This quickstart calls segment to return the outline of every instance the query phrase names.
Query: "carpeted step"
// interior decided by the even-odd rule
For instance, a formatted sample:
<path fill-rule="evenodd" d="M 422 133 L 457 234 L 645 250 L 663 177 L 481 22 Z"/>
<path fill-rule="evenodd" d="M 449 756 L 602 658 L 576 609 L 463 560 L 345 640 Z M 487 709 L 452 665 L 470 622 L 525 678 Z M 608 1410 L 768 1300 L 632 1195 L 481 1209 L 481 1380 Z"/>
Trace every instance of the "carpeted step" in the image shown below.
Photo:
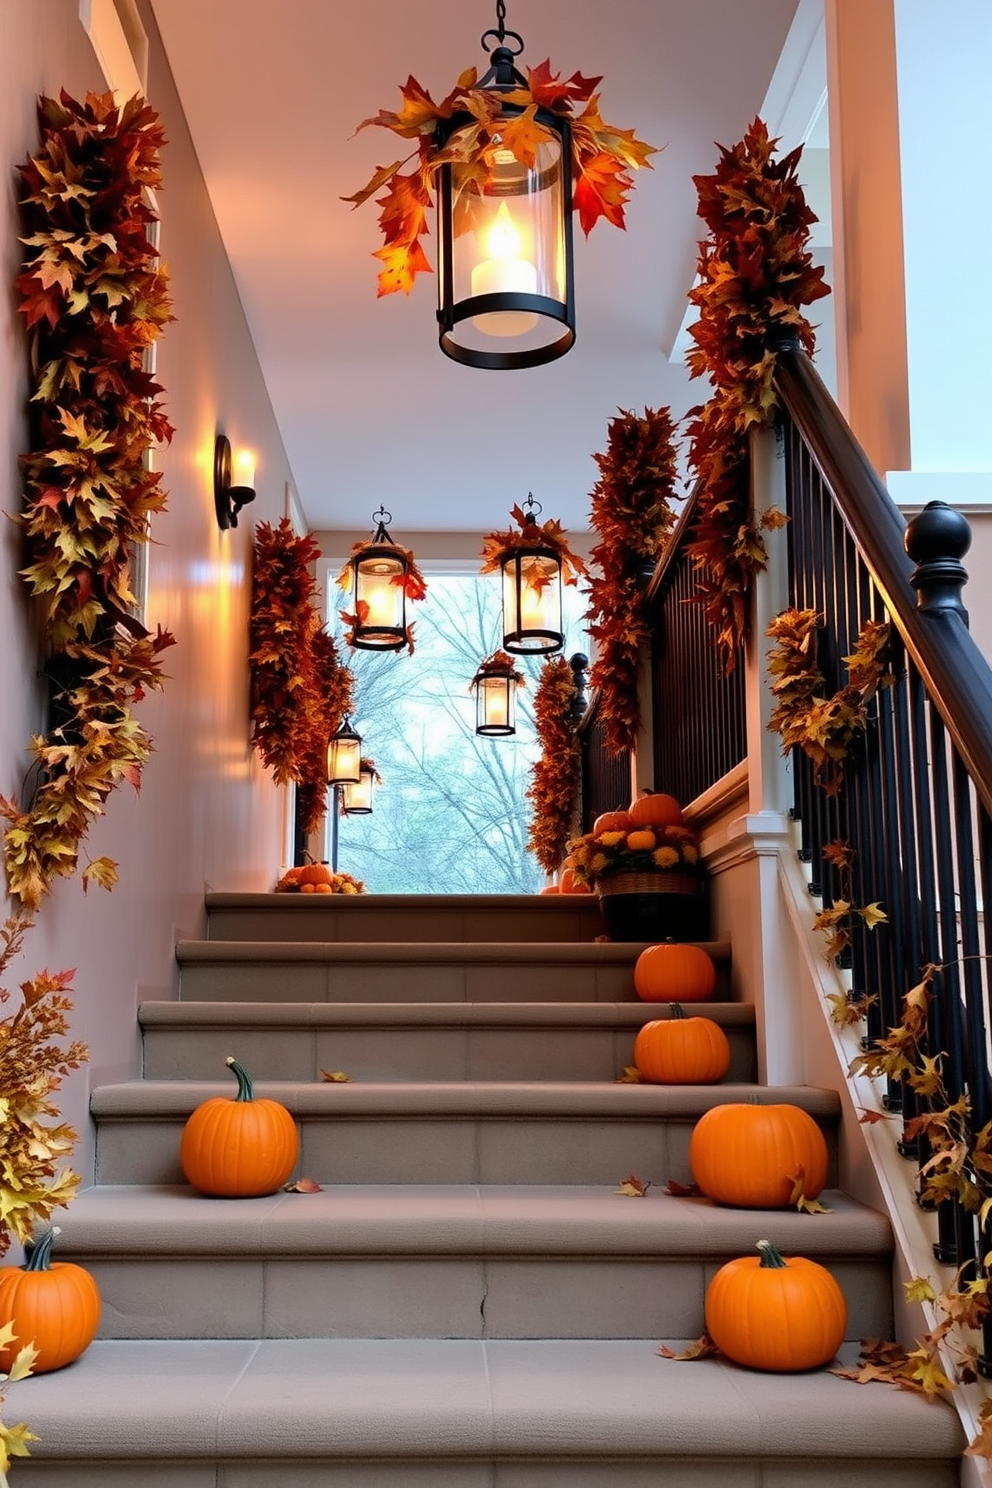
<path fill-rule="evenodd" d="M 191 1000 L 324 1002 L 618 1001 L 635 999 L 632 969 L 643 944 L 594 942 L 564 944 L 436 943 L 397 942 L 366 945 L 359 942 L 249 941 L 182 940 L 176 946 L 182 998 Z M 727 996 L 728 945 L 708 942 L 705 947 L 718 964 L 718 998 Z"/>
<path fill-rule="evenodd" d="M 591 941 L 606 934 L 596 895 L 319 895 L 211 892 L 205 896 L 210 940 L 293 940 L 392 942 L 560 942 Z"/>
<path fill-rule="evenodd" d="M 5 1420 L 29 1419 L 40 1440 L 15 1471 L 24 1488 L 214 1488 L 270 1488 L 275 1481 L 301 1488 L 583 1488 L 714 1488 L 922 1488 L 958 1488 L 962 1431 L 952 1409 L 882 1385 L 860 1387 L 821 1371 L 787 1377 L 753 1373 L 715 1359 L 680 1364 L 661 1358 L 653 1341 L 265 1340 L 97 1342 L 71 1367 L 9 1386 Z"/>
<path fill-rule="evenodd" d="M 740 1211 L 650 1189 L 644 1199 L 630 1199 L 605 1188 L 332 1187 L 315 1194 L 280 1193 L 267 1198 L 236 1201 L 206 1198 L 187 1188 L 92 1188 L 78 1197 L 60 1224 L 59 1259 L 78 1261 L 94 1274 L 103 1297 L 102 1338 L 440 1337 L 445 1338 L 644 1338 L 703 1333 L 705 1288 L 717 1267 L 769 1238 L 786 1254 L 802 1254 L 829 1267 L 846 1294 L 849 1338 L 892 1335 L 891 1236 L 887 1220 L 840 1194 L 827 1194 L 828 1214 Z"/>
<path fill-rule="evenodd" d="M 583 1082 L 398 1082 L 341 1084 L 261 1082 L 255 1090 L 283 1103 L 297 1119 L 301 1137 L 300 1172 L 322 1183 L 496 1183 L 613 1185 L 631 1170 L 654 1183 L 689 1182 L 688 1141 L 695 1122 L 710 1105 L 752 1099 L 756 1088 L 750 1085 L 686 1086 L 682 1087 Z M 96 1181 L 101 1184 L 181 1183 L 178 1153 L 183 1124 L 196 1105 L 211 1096 L 232 1096 L 231 1081 L 219 1082 L 142 1081 L 97 1087 L 90 1100 L 97 1127 Z M 791 1086 L 765 1090 L 763 1099 L 800 1104 L 822 1124 L 830 1141 L 841 1109 L 836 1091 Z"/>
<path fill-rule="evenodd" d="M 258 1080 L 318 1080 L 321 1070 L 348 1072 L 355 1080 L 487 1080 L 610 1081 L 632 1063 L 634 1035 L 647 1021 L 671 1017 L 669 1006 L 637 1002 L 537 1003 L 257 1003 L 147 1002 L 138 1010 L 143 1039 L 145 1079 L 216 1079 L 231 1048 Z M 685 1011 L 702 1013 L 725 1029 L 731 1048 L 730 1081 L 741 1083 L 756 1078 L 753 1005 L 738 1003 L 708 1003 Z"/>

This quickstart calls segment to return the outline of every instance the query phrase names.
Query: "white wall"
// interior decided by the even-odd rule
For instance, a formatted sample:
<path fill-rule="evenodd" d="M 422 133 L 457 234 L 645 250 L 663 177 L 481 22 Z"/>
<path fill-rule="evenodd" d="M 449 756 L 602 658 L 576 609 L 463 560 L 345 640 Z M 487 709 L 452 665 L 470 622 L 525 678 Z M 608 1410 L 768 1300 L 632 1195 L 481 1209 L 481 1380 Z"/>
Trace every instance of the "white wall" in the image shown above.
<path fill-rule="evenodd" d="M 119 862 L 121 881 L 111 895 L 95 888 L 85 898 L 78 879 L 60 884 L 42 906 L 22 960 L 4 980 L 10 990 L 40 967 L 76 967 L 74 1033 L 90 1042 L 93 1062 L 63 1086 L 62 1109 L 84 1134 L 75 1165 L 88 1177 L 92 1146 L 86 1106 L 91 1085 L 135 1077 L 140 1067 L 135 1007 L 144 998 L 172 997 L 176 990 L 174 939 L 202 933 L 205 888 L 265 889 L 274 881 L 281 859 L 284 802 L 249 751 L 246 652 L 252 523 L 281 518 L 291 477 L 236 291 L 148 8 L 141 11 L 151 39 L 148 97 L 166 124 L 161 250 L 170 270 L 176 320 L 160 343 L 157 372 L 177 435 L 160 457 L 170 510 L 156 520 L 150 557 L 148 621 L 174 631 L 179 644 L 165 653 L 166 689 L 140 704 L 140 717 L 157 742 L 140 794 L 117 792 L 87 842 L 89 855 L 108 854 Z M 105 87 L 73 0 L 3 0 L 0 28 L 0 159 L 6 162 L 0 218 L 5 282 L 10 286 L 20 255 L 13 167 L 37 146 L 36 96 L 65 88 L 76 97 Z M 0 792 L 19 795 L 28 761 L 23 747 L 42 722 L 36 678 L 40 662 L 37 632 L 17 570 L 23 560 L 14 524 L 3 522 L 0 594 Z M 27 350 L 10 288 L 0 299 L 0 458 L 3 511 L 13 514 L 20 505 L 16 455 L 29 446 L 25 415 Z M 221 533 L 215 523 L 211 482 L 214 435 L 219 428 L 258 451 L 258 499 L 235 532 Z"/>

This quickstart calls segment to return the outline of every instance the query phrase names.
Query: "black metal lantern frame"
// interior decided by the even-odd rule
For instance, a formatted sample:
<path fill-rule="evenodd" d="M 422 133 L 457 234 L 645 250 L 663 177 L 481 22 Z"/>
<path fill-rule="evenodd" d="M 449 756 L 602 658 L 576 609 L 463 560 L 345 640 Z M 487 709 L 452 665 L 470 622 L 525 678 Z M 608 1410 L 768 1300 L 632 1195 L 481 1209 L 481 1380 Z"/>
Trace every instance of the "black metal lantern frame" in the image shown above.
<path fill-rule="evenodd" d="M 521 524 L 519 539 L 500 553 L 498 561 L 502 588 L 503 648 L 512 655 L 551 655 L 563 649 L 565 640 L 562 619 L 562 551 L 544 540 L 537 518 L 543 508 L 530 492 L 522 508 L 514 508 L 514 512 Z"/>
<path fill-rule="evenodd" d="M 439 343 L 446 355 L 465 365 L 491 369 L 516 369 L 541 365 L 564 355 L 575 342 L 575 321 L 572 230 L 572 145 L 569 118 L 538 106 L 534 118 L 549 134 L 537 147 L 532 166 L 517 159 L 510 149 L 495 149 L 486 180 L 479 189 L 479 160 L 444 162 L 437 176 Z M 502 95 L 529 85 L 513 64 L 523 47 L 522 37 L 504 27 L 502 0 L 497 6 L 498 29 L 484 32 L 480 44 L 489 53 L 488 38 L 496 38 L 489 69 L 476 86 Z M 464 111 L 438 123 L 435 140 L 440 149 L 449 148 L 460 130 L 478 123 Z M 526 112 L 523 106 L 500 99 L 501 114 L 510 121 Z"/>
<path fill-rule="evenodd" d="M 507 737 L 515 734 L 515 695 L 517 688 L 523 684 L 524 678 L 514 667 L 512 657 L 498 651 L 480 663 L 470 686 L 476 695 L 476 735 L 486 737 Z"/>
<path fill-rule="evenodd" d="M 350 725 L 349 720 L 345 719 L 337 731 L 329 738 L 327 757 L 327 785 L 332 786 L 358 785 L 361 777 L 361 754 L 362 738 Z"/>
<path fill-rule="evenodd" d="M 348 641 L 356 649 L 383 651 L 400 651 L 409 641 L 406 614 L 407 580 L 410 568 L 409 556 L 406 550 L 391 540 L 387 530 L 392 517 L 381 505 L 372 518 L 378 524 L 371 540 L 357 548 L 350 560 L 352 593 L 354 598 L 354 618 Z"/>

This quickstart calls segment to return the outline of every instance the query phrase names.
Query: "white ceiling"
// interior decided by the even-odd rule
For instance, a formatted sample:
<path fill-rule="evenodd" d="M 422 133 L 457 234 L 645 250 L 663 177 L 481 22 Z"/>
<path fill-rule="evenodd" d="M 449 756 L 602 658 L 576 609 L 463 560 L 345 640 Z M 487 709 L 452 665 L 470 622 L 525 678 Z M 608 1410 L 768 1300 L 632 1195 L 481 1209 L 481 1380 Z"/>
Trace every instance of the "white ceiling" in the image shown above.
<path fill-rule="evenodd" d="M 664 150 L 637 178 L 624 233 L 601 221 L 586 241 L 576 229 L 577 343 L 569 355 L 544 367 L 506 373 L 464 368 L 438 351 L 433 276 L 420 276 L 411 295 L 376 299 L 377 210 L 372 201 L 355 212 L 340 199 L 361 188 L 376 166 L 400 154 L 395 137 L 377 128 L 352 136 L 360 120 L 399 103 L 398 87 L 411 73 L 438 99 L 467 65 L 486 66 L 478 37 L 496 22 L 494 0 L 437 0 L 419 7 L 393 0 L 151 0 L 235 274 L 306 516 L 312 529 L 365 528 L 380 501 L 394 514 L 393 534 L 505 527 L 509 507 L 532 491 L 545 510 L 573 530 L 587 526 L 594 453 L 605 447 L 607 422 L 617 409 L 668 404 L 677 417 L 705 395 L 705 384 L 690 384 L 681 363 L 667 360 L 685 313 L 700 228 L 692 177 L 716 166 L 716 143 L 733 144 L 760 109 L 799 0 L 507 0 L 507 23 L 525 39 L 523 62 L 533 67 L 547 57 L 560 73 L 603 74 L 602 115 Z"/>

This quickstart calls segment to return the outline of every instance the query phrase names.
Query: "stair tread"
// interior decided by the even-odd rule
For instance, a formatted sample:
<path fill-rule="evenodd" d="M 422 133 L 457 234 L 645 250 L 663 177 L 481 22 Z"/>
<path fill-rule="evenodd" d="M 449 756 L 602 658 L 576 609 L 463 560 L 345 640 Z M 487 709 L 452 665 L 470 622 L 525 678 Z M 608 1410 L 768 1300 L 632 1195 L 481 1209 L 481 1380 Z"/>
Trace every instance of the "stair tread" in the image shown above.
<path fill-rule="evenodd" d="M 74 1257 L 156 1255 L 342 1255 L 591 1254 L 728 1257 L 752 1251 L 758 1238 L 771 1238 L 781 1251 L 826 1257 L 889 1255 L 893 1243 L 887 1218 L 837 1191 L 822 1195 L 831 1212 L 813 1217 L 792 1211 L 752 1211 L 723 1208 L 704 1198 L 676 1198 L 651 1188 L 643 1201 L 630 1201 L 609 1188 L 587 1186 L 335 1185 L 309 1195 L 284 1193 L 236 1202 L 202 1196 L 185 1186 L 95 1186 L 79 1195 L 60 1222 L 59 1252 Z"/>
<path fill-rule="evenodd" d="M 658 1357 L 654 1341 L 316 1340 L 97 1341 L 73 1366 L 7 1386 L 9 1417 L 27 1416 L 40 1441 L 32 1445 L 32 1459 L 258 1459 L 372 1457 L 430 1458 L 522 1455 L 704 1457 L 945 1460 L 965 1446 L 960 1423 L 951 1407 L 889 1388 L 858 1388 L 825 1372 L 769 1378 L 713 1358 L 684 1365 Z"/>
<path fill-rule="evenodd" d="M 287 963 L 386 964 L 424 963 L 429 964 L 570 965 L 632 965 L 650 942 L 574 941 L 570 942 L 428 941 L 363 942 L 359 941 L 240 940 L 183 939 L 176 942 L 175 955 L 180 965 L 247 963 L 283 964 Z M 724 942 L 700 942 L 714 960 L 729 960 L 729 945 Z"/>
<path fill-rule="evenodd" d="M 359 1082 L 257 1081 L 255 1094 L 277 1100 L 299 1117 L 406 1115 L 440 1119 L 461 1115 L 565 1116 L 595 1120 L 608 1116 L 643 1118 L 673 1117 L 696 1118 L 712 1105 L 747 1101 L 755 1096 L 754 1084 L 671 1086 L 609 1082 L 479 1081 Z M 200 1102 L 215 1096 L 234 1098 L 230 1079 L 223 1081 L 141 1080 L 96 1086 L 91 1097 L 91 1114 L 99 1117 L 186 1117 Z M 778 1103 L 796 1104 L 821 1121 L 838 1119 L 841 1099 L 835 1090 L 801 1086 L 762 1087 Z"/>
<path fill-rule="evenodd" d="M 360 1002 L 275 1002 L 179 1001 L 146 1001 L 139 1006 L 139 1022 L 143 1028 L 202 1027 L 420 1027 L 434 1026 L 636 1028 L 649 1021 L 672 1017 L 670 1004 L 643 1002 L 503 1002 L 475 1003 L 429 1002 L 366 1003 Z M 724 1027 L 754 1028 L 755 1010 L 752 1004 L 729 1002 L 692 1003 L 690 1015 L 702 1015 Z"/>

